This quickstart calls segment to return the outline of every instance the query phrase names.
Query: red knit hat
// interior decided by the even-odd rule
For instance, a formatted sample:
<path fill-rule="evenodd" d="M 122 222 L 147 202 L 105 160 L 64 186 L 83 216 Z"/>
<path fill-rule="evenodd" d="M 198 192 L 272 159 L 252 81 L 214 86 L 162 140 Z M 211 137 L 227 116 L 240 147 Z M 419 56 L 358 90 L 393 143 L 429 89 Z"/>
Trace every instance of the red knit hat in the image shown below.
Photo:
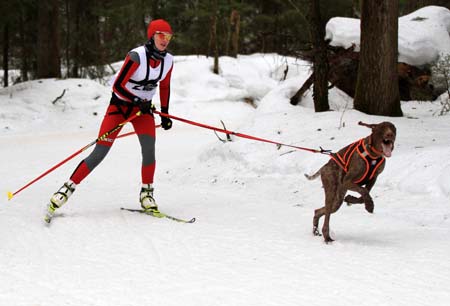
<path fill-rule="evenodd" d="M 147 35 L 148 39 L 150 39 L 157 31 L 169 33 L 173 34 L 170 24 L 166 21 L 162 19 L 157 19 L 152 21 L 151 21 L 149 25 L 148 24 Z"/>

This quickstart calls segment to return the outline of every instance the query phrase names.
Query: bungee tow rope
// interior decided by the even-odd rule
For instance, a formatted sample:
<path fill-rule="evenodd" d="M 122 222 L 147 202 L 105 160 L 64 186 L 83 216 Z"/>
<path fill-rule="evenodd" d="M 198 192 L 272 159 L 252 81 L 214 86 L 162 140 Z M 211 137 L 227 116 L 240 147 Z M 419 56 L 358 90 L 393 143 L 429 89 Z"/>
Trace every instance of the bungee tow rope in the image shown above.
<path fill-rule="evenodd" d="M 298 146 L 283 143 L 250 135 L 224 129 L 197 122 L 183 118 L 168 114 L 164 113 L 154 110 L 153 113 L 169 118 L 186 123 L 192 125 L 222 133 L 229 135 L 233 135 L 239 137 L 273 144 L 292 148 L 300 150 L 308 151 L 313 153 L 317 153 L 329 155 L 332 154 L 331 150 L 326 150 L 321 147 L 319 149 L 315 149 Z"/>

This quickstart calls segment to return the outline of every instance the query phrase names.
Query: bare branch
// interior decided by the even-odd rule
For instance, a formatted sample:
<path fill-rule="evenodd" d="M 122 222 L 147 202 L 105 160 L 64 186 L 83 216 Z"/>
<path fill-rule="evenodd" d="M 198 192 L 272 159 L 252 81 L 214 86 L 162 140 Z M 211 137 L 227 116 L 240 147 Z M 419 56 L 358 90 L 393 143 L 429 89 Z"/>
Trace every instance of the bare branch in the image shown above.
<path fill-rule="evenodd" d="M 56 99 L 52 101 L 52 104 L 54 104 L 63 97 L 66 91 L 66 89 L 64 89 L 61 95 L 56 98 Z"/>

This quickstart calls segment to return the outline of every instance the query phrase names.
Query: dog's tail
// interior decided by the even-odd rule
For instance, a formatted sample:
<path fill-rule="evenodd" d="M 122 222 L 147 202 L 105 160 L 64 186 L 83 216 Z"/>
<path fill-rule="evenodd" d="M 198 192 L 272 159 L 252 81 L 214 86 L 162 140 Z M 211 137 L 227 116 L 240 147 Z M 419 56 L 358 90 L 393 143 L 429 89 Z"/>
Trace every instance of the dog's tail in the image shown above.
<path fill-rule="evenodd" d="M 304 174 L 307 179 L 309 180 L 313 180 L 320 176 L 321 174 L 321 170 L 320 168 L 317 172 L 312 175 Z"/>

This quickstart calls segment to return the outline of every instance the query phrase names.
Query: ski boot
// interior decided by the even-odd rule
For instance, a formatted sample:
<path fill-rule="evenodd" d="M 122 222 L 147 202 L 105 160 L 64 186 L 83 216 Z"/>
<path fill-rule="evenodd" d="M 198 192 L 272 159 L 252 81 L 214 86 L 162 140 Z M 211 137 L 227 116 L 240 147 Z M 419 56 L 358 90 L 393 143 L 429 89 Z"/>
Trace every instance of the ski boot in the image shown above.
<path fill-rule="evenodd" d="M 73 193 L 75 191 L 76 185 L 75 183 L 69 180 L 68 182 L 64 183 L 64 185 L 55 193 L 53 195 L 50 200 L 50 201 L 47 205 L 46 213 L 44 219 L 45 223 L 50 223 L 52 218 L 54 215 L 56 210 L 66 203 L 68 199 Z"/>
<path fill-rule="evenodd" d="M 158 217 L 161 215 L 159 211 L 153 195 L 154 187 L 150 184 L 143 184 L 140 193 L 140 200 L 141 206 L 145 213 Z"/>

